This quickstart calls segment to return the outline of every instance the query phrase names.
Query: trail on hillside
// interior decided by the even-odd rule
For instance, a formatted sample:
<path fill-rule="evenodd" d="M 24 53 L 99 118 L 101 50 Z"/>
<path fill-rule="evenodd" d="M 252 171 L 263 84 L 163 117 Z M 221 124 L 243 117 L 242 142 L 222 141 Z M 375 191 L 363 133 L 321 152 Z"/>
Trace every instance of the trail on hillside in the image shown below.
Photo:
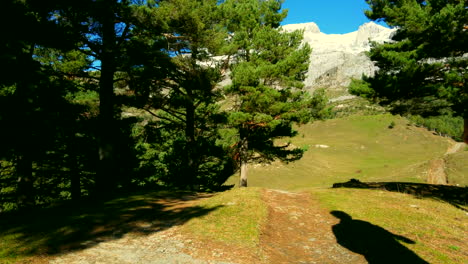
<path fill-rule="evenodd" d="M 445 159 L 447 156 L 455 153 L 462 150 L 466 145 L 465 143 L 461 142 L 456 142 L 449 147 L 443 157 L 429 161 L 429 168 L 427 180 L 427 183 L 432 184 L 436 184 L 443 185 L 448 184 L 448 179 L 445 169 L 446 171 L 446 163 Z"/>
<path fill-rule="evenodd" d="M 456 153 L 456 152 L 461 151 L 464 147 L 468 146 L 463 142 L 456 142 L 456 143 L 452 145 L 452 146 L 448 148 L 447 153 L 446 151 L 445 156 Z"/>
<path fill-rule="evenodd" d="M 353 253 L 337 244 L 336 239 L 332 231 L 332 226 L 339 222 L 336 218 L 332 217 L 329 212 L 321 208 L 316 200 L 315 202 L 308 193 L 293 193 L 277 190 L 265 190 L 263 193 L 263 199 L 268 205 L 268 221 L 262 230 L 260 246 L 266 259 L 266 263 L 310 263 L 368 263 L 361 255 Z"/>

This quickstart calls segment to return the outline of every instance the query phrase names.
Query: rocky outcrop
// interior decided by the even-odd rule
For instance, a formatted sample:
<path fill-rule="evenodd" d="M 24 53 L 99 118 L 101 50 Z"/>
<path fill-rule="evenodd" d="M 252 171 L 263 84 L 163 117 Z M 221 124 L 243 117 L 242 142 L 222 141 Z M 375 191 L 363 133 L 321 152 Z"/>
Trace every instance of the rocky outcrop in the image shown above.
<path fill-rule="evenodd" d="M 370 50 L 370 42 L 388 42 L 396 29 L 389 29 L 372 22 L 369 22 L 359 27 L 358 31 L 353 32 L 346 34 L 326 34 L 321 32 L 318 26 L 314 23 L 293 24 L 283 26 L 283 30 L 290 31 L 301 29 L 304 30 L 304 42 L 308 43 L 312 48 L 311 62 L 305 83 L 306 88 L 312 89 L 324 87 L 327 88 L 342 88 L 348 86 L 352 78 L 361 78 L 363 74 L 372 76 L 376 69 L 374 65 L 364 53 Z"/>

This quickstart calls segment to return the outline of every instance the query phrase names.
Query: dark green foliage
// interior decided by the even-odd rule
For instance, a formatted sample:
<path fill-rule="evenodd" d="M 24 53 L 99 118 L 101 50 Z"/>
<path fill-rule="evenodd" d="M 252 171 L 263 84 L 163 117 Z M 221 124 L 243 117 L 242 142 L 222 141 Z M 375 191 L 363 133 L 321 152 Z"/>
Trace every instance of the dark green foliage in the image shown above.
<path fill-rule="evenodd" d="M 275 140 L 296 135 L 291 125 L 329 116 L 331 111 L 326 108 L 327 99 L 321 90 L 312 96 L 302 90 L 302 81 L 307 70 L 310 47 L 301 44 L 302 32 L 283 32 L 277 28 L 287 13 L 281 11 L 281 1 L 259 1 L 255 0 L 227 1 L 170 0 L 164 1 L 77 0 L 65 1 L 48 0 L 40 2 L 7 0 L 2 6 L 0 20 L 6 27 L 0 43 L 0 58 L 5 67 L 0 78 L 0 136 L 3 140 L 0 150 L 0 210 L 11 210 L 23 207 L 44 206 L 60 200 L 79 200 L 91 195 L 105 197 L 120 191 L 161 188 L 217 190 L 238 167 L 235 161 L 239 154 L 239 139 L 249 139 L 249 157 L 263 162 L 278 159 L 289 161 L 299 158 L 304 150 L 287 144 L 277 145 Z M 224 91 L 218 84 L 230 69 L 233 85 Z M 237 100 L 233 111 L 226 111 L 225 101 Z"/>
<path fill-rule="evenodd" d="M 133 129 L 133 136 L 137 141 L 135 148 L 138 154 L 139 164 L 133 181 L 137 185 L 146 187 L 167 187 L 184 189 L 189 188 L 201 190 L 217 190 L 233 172 L 231 156 L 227 154 L 228 147 L 222 145 L 223 140 L 217 128 L 223 118 L 218 112 L 216 105 L 198 106 L 195 123 L 196 127 L 195 144 L 192 146 L 196 154 L 193 160 L 197 172 L 191 181 L 187 181 L 187 171 L 194 168 L 188 166 L 186 161 L 187 143 L 185 132 L 185 122 L 177 119 L 163 111 L 155 112 L 159 118 L 149 122 L 136 123 Z"/>
<path fill-rule="evenodd" d="M 14 23 L 9 27 L 0 44 L 0 56 L 3 64 L 8 66 L 0 79 L 1 96 L 0 101 L 0 125 L 2 129 L 0 136 L 4 139 L 5 143 L 0 151 L 0 158 L 15 165 L 16 186 L 7 186 L 15 189 L 16 203 L 20 206 L 29 207 L 34 205 L 37 190 L 34 186 L 38 179 L 35 170 L 35 163 L 39 160 L 49 151 L 56 140 L 55 135 L 61 132 L 62 125 L 66 125 L 67 119 L 72 107 L 62 97 L 68 86 L 66 81 L 58 78 L 52 78 L 51 68 L 38 62 L 36 53 L 41 47 L 58 48 L 66 47 L 69 43 L 65 41 L 57 43 L 51 42 L 52 33 L 64 38 L 63 29 L 48 20 L 48 13 L 56 4 L 52 1 L 46 1 L 40 7 L 28 1 L 6 1 L 2 10 L 9 10 L 2 17 L 2 24 L 18 20 L 23 23 Z M 7 177 L 12 175 L 3 175 Z"/>
<path fill-rule="evenodd" d="M 466 118 L 468 117 L 468 92 L 467 77 L 468 61 L 465 55 L 468 51 L 468 32 L 466 27 L 468 23 L 468 12 L 466 12 L 466 1 L 461 0 L 447 1 L 440 1 L 436 0 L 426 1 L 410 0 L 406 1 L 366 0 L 372 9 L 365 12 L 368 17 L 375 20 L 383 20 L 389 25 L 398 28 L 390 43 L 374 44 L 369 54 L 371 59 L 376 62 L 379 70 L 374 77 L 365 78 L 363 82 L 353 82 L 350 88 L 351 92 L 374 100 L 381 104 L 390 106 L 393 112 L 403 114 L 411 114 L 427 116 L 444 115 L 448 113 Z"/>
<path fill-rule="evenodd" d="M 318 89 L 313 92 L 312 97 L 308 103 L 312 116 L 313 120 L 321 120 L 333 118 L 335 114 L 333 111 L 333 107 L 329 105 L 329 99 L 327 95 L 326 94 L 326 90 L 324 89 Z"/>
<path fill-rule="evenodd" d="M 454 117 L 449 115 L 424 117 L 417 115 L 411 115 L 407 118 L 416 125 L 425 127 L 429 130 L 434 131 L 439 134 L 444 136 L 448 136 L 458 141 L 462 141 L 463 127 L 463 118 L 459 117 Z"/>
<path fill-rule="evenodd" d="M 299 159 L 305 150 L 288 145 L 277 145 L 276 139 L 295 136 L 296 132 L 291 128 L 294 123 L 302 124 L 309 122 L 312 118 L 326 115 L 324 95 L 319 92 L 313 98 L 306 92 L 302 90 L 304 77 L 309 65 L 310 47 L 301 43 L 303 31 L 286 32 L 277 27 L 286 16 L 286 12 L 280 11 L 282 1 L 269 1 L 243 0 L 241 1 L 225 1 L 222 6 L 224 13 L 226 26 L 230 34 L 226 48 L 229 55 L 234 61 L 231 67 L 232 84 L 225 89 L 228 96 L 234 98 L 234 104 L 228 118 L 229 125 L 237 131 L 237 159 L 241 168 L 241 186 L 246 186 L 246 164 L 251 161 L 260 162 L 268 162 L 278 159 L 288 162 Z"/>
<path fill-rule="evenodd" d="M 15 169 L 3 174 L 2 178 L 18 179 L 16 184 L 9 183 L 0 187 L 13 190 L 15 200 L 10 201 L 26 208 L 38 204 L 46 204 L 57 199 L 69 198 L 70 192 L 75 199 L 81 196 L 82 186 L 95 181 L 94 175 L 96 170 L 95 161 L 97 157 L 96 140 L 96 124 L 94 110 L 74 100 L 77 94 L 85 95 L 92 88 L 97 89 L 92 75 L 84 71 L 90 67 L 89 55 L 85 54 L 87 48 L 73 50 L 84 46 L 80 35 L 76 35 L 78 24 L 73 24 L 75 17 L 70 13 L 77 12 L 76 2 L 68 2 L 65 6 L 55 1 L 45 1 L 39 5 L 34 1 L 7 1 L 5 5 L 11 7 L 11 12 L 2 17 L 14 21 L 18 20 L 26 23 L 14 23 L 1 43 L 2 52 L 0 56 L 4 64 L 12 66 L 0 80 L 1 96 L 0 120 L 2 128 L 1 135 L 8 143 L 2 146 L 0 157 L 1 161 L 14 165 Z M 66 24 L 62 21 L 60 15 L 69 11 Z M 84 190 L 90 190 L 89 186 L 85 186 Z"/>
<path fill-rule="evenodd" d="M 398 29 L 389 43 L 378 44 L 374 43 L 369 55 L 379 69 L 374 77 L 366 77 L 361 81 L 353 81 L 350 87 L 350 93 L 361 96 L 388 107 L 392 112 L 403 115 L 436 116 L 449 116 L 437 119 L 438 127 L 450 134 L 457 133 L 451 129 L 446 128 L 453 126 L 450 122 L 452 115 L 464 118 L 465 130 L 460 139 L 468 142 L 468 91 L 467 78 L 468 60 L 466 56 L 468 52 L 468 32 L 467 28 L 468 20 L 467 4 L 465 0 L 443 1 L 436 0 L 422 1 L 416 0 L 400 1 L 378 0 L 365 0 L 371 8 L 365 14 L 371 19 L 384 21 L 389 25 Z M 433 127 L 434 119 L 419 121 Z M 450 123 L 441 125 L 442 119 Z"/>
<path fill-rule="evenodd" d="M 372 98 L 374 95 L 374 91 L 370 86 L 370 85 L 366 80 L 365 82 L 366 78 L 364 75 L 363 79 L 365 80 L 353 79 L 352 80 L 348 88 L 349 92 L 353 95 L 362 96 L 360 97 L 368 98 Z"/>
<path fill-rule="evenodd" d="M 221 46 L 226 36 L 225 31 L 219 24 L 219 7 L 215 1 L 171 0 L 162 2 L 154 12 L 154 20 L 161 21 L 165 48 L 172 57 L 163 61 L 166 74 L 164 79 L 154 70 L 157 66 L 161 67 L 161 55 L 148 53 L 140 71 L 131 71 L 131 77 L 138 83 L 130 82 L 130 88 L 135 87 L 139 97 L 140 107 L 155 117 L 154 121 L 144 127 L 144 131 L 153 137 L 140 145 L 139 150 L 147 149 L 148 153 L 142 152 L 142 157 L 152 156 L 142 164 L 145 171 L 153 171 L 158 174 L 153 181 L 170 187 L 211 189 L 222 184 L 230 172 L 225 169 L 229 163 L 229 157 L 222 148 L 216 145 L 216 141 L 219 136 L 217 131 L 224 118 L 216 102 L 223 98 L 215 87 L 221 76 L 221 66 L 211 59 L 211 55 L 220 53 Z M 153 168 L 143 164 L 155 164 Z M 150 85 L 140 86 L 141 83 Z"/>

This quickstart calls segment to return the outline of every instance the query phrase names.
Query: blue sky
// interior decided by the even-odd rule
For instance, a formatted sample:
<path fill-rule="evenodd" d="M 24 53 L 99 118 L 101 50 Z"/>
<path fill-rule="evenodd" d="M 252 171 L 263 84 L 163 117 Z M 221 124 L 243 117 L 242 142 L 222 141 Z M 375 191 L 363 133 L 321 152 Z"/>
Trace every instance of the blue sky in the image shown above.
<path fill-rule="evenodd" d="M 284 0 L 283 8 L 289 9 L 288 16 L 283 22 L 282 24 L 292 24 L 310 22 L 315 22 L 323 33 L 332 34 L 341 34 L 356 31 L 360 25 L 370 21 L 364 14 L 364 10 L 369 9 L 368 6 L 364 0 Z"/>

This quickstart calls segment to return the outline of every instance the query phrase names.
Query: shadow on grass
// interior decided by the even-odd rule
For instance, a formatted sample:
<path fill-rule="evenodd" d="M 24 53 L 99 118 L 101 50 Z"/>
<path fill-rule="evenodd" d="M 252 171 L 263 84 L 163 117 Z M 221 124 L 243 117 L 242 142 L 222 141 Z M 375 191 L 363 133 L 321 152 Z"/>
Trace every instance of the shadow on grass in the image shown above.
<path fill-rule="evenodd" d="M 136 235 L 147 235 L 167 229 L 171 227 L 183 224 L 190 219 L 206 215 L 220 207 L 202 207 L 191 203 L 208 195 L 201 195 L 186 193 L 168 194 L 154 193 L 152 194 L 126 196 L 106 201 L 99 202 L 89 201 L 85 203 L 75 204 L 69 203 L 47 209 L 39 209 L 34 211 L 12 214 L 0 215 L 0 240 L 5 240 L 0 246 L 8 248 L 0 248 L 0 253 L 5 256 L 19 256 L 52 255 L 91 247 L 101 242 L 117 239 L 128 233 L 132 233 Z"/>
<path fill-rule="evenodd" d="M 383 189 L 389 191 L 411 194 L 417 197 L 428 197 L 438 199 L 446 202 L 461 210 L 468 211 L 466 207 L 468 204 L 468 187 L 460 187 L 444 185 L 438 185 L 418 183 L 398 182 L 362 182 L 352 178 L 350 181 L 343 183 L 337 183 L 333 184 L 333 188 L 338 188 L 342 187 L 347 188 L 379 189 Z"/>
<path fill-rule="evenodd" d="M 383 228 L 365 221 L 352 219 L 352 217 L 346 213 L 341 211 L 333 211 L 330 213 L 341 221 L 332 227 L 333 232 L 339 244 L 344 247 L 356 253 L 363 255 L 370 264 L 397 263 L 406 263 L 417 264 L 428 263 L 413 252 L 398 242 L 400 241 L 414 245 L 415 242 L 405 237 L 394 234 Z"/>

